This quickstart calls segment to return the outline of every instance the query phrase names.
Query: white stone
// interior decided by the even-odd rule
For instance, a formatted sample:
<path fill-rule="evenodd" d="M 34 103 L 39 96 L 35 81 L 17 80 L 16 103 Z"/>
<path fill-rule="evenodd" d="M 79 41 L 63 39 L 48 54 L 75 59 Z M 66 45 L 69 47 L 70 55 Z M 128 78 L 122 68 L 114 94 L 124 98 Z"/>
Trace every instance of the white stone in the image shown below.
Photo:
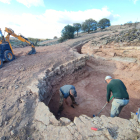
<path fill-rule="evenodd" d="M 16 89 L 20 86 L 17 85 L 15 85 L 15 89 Z"/>
<path fill-rule="evenodd" d="M 66 124 L 69 124 L 71 121 L 67 118 L 62 117 L 61 116 L 60 121 Z"/>
<path fill-rule="evenodd" d="M 15 131 L 13 130 L 9 133 L 12 135 L 16 134 L 15 133 Z"/>
<path fill-rule="evenodd" d="M 39 102 L 36 109 L 35 115 L 35 119 L 39 121 L 40 121 L 46 125 L 49 125 L 50 123 L 51 122 L 55 124 L 58 124 L 59 123 L 50 111 L 48 107 L 42 102 Z"/>
<path fill-rule="evenodd" d="M 137 131 L 140 132 L 140 128 L 137 128 Z"/>
<path fill-rule="evenodd" d="M 32 81 L 32 83 L 28 86 L 26 87 L 31 90 L 32 93 L 34 93 L 38 94 L 39 89 L 38 88 L 38 80 L 36 80 Z"/>

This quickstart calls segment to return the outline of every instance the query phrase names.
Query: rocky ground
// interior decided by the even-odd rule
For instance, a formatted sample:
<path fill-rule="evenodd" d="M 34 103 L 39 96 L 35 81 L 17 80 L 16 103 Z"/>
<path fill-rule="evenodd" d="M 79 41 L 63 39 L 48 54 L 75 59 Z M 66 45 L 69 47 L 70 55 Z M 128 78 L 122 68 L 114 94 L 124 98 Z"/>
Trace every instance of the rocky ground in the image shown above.
<path fill-rule="evenodd" d="M 44 46 L 36 47 L 37 53 L 38 54 L 29 56 L 27 54 L 31 47 L 15 48 L 14 52 L 17 58 L 13 61 L 4 63 L 3 68 L 0 69 L 0 135 L 2 140 L 7 139 L 45 139 L 80 139 L 130 139 L 139 139 L 140 126 L 136 119 L 136 116 L 130 120 L 122 119 L 125 118 L 129 119 L 131 111 L 136 112 L 140 106 L 139 101 L 140 97 L 139 94 L 140 89 L 139 85 L 140 83 L 139 72 L 140 68 L 139 63 L 139 25 L 127 25 L 121 26 L 113 26 L 101 31 L 92 32 L 91 34 L 84 33 L 74 39 L 68 40 L 62 43 L 56 44 L 49 46 Z M 130 95 L 131 102 L 128 108 L 126 107 L 127 112 L 121 112 L 126 115 L 121 114 L 120 118 L 109 118 L 109 112 L 103 112 L 106 116 L 91 118 L 92 116 L 82 112 L 76 117 L 73 122 L 65 118 L 61 118 L 57 120 L 44 103 L 39 101 L 39 97 L 35 87 L 30 84 L 38 81 L 38 77 L 41 73 L 45 73 L 47 69 L 52 68 L 51 70 L 61 65 L 70 61 L 74 61 L 75 59 L 80 60 L 79 56 L 73 54 L 76 50 L 81 53 L 87 54 L 88 58 L 86 65 L 96 71 L 104 73 L 107 70 L 114 78 L 119 78 L 123 80 L 128 88 Z M 74 86 L 81 86 L 82 82 L 76 81 Z M 98 131 L 91 130 L 91 127 L 97 127 Z M 102 66 L 108 61 L 110 65 Z M 80 50 L 74 46 L 80 46 L 81 50 Z M 99 78 L 103 79 L 104 74 Z M 98 109 L 103 105 L 99 104 Z M 113 65 L 113 69 L 109 66 Z M 51 89 L 55 88 L 55 84 Z M 123 39 L 121 41 L 118 37 Z M 132 40 L 128 38 L 134 38 Z M 95 75 L 90 75 L 94 77 Z"/>

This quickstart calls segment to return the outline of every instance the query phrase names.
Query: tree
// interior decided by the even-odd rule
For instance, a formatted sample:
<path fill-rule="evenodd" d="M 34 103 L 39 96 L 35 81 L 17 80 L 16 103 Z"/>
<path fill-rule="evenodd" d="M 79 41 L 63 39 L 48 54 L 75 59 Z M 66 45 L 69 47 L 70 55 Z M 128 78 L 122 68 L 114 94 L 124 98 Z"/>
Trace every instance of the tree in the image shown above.
<path fill-rule="evenodd" d="M 106 18 L 104 18 L 99 21 L 97 26 L 102 29 L 106 29 L 105 28 L 110 26 L 110 20 Z"/>
<path fill-rule="evenodd" d="M 57 39 L 57 35 L 56 37 L 55 35 L 53 39 Z"/>
<path fill-rule="evenodd" d="M 89 33 L 91 31 L 97 30 L 97 22 L 94 20 L 90 18 L 91 19 L 85 20 L 85 21 L 82 25 L 82 29 L 83 31 L 87 31 Z"/>
<path fill-rule="evenodd" d="M 64 27 L 62 31 L 62 35 L 61 35 L 63 39 L 64 40 L 74 38 L 74 36 L 75 28 L 73 26 L 69 25 L 68 25 Z"/>
<path fill-rule="evenodd" d="M 74 23 L 73 26 L 75 29 L 76 32 L 77 30 L 77 35 L 78 37 L 78 33 L 81 28 L 81 24 L 79 23 Z"/>

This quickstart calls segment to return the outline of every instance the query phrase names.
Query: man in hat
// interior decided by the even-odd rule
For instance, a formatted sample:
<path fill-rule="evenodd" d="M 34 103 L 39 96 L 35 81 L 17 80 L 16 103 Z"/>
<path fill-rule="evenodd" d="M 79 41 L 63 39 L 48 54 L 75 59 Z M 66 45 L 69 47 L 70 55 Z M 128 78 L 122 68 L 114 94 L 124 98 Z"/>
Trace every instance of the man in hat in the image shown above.
<path fill-rule="evenodd" d="M 113 117 L 117 116 L 118 117 L 123 107 L 127 105 L 129 102 L 129 96 L 126 88 L 123 82 L 119 79 L 112 79 L 112 77 L 111 76 L 107 76 L 105 77 L 105 81 L 107 84 L 107 103 L 109 103 L 109 101 L 111 93 L 112 92 L 114 99 L 112 103 L 111 111 L 110 116 Z"/>
<path fill-rule="evenodd" d="M 73 105 L 79 105 L 75 102 L 75 98 L 73 97 L 77 97 L 77 93 L 75 87 L 72 85 L 66 85 L 62 86 L 59 90 L 60 97 L 59 106 L 58 115 L 60 115 L 61 111 L 62 113 L 63 107 L 63 99 L 68 106 L 69 106 L 69 104 L 67 100 L 68 97 L 70 97 L 72 101 L 71 107 L 75 108 L 74 107 Z"/>

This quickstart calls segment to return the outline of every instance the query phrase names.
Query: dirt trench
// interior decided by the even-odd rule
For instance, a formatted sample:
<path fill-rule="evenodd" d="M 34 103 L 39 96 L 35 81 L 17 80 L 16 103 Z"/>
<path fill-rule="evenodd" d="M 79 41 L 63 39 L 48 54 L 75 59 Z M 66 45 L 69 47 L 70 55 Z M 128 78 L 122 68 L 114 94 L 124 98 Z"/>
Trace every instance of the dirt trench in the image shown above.
<path fill-rule="evenodd" d="M 62 81 L 57 86 L 53 96 L 50 101 L 48 107 L 49 105 L 50 110 L 56 117 L 58 119 L 61 117 L 65 117 L 71 119 L 69 120 L 74 120 L 74 117 L 77 117 L 83 114 L 84 114 L 90 117 L 93 117 L 93 114 L 97 116 L 98 113 L 102 108 L 106 102 L 106 88 L 107 84 L 104 81 L 105 76 L 109 75 L 113 77 L 113 78 L 120 79 L 126 84 L 128 92 L 130 97 L 130 101 L 128 105 L 124 107 L 122 111 L 121 112 L 119 117 L 123 118 L 128 119 L 131 117 L 131 112 L 136 112 L 138 108 L 140 105 L 138 101 L 140 98 L 140 96 L 136 90 L 135 92 L 131 86 L 131 81 L 127 82 L 129 81 L 121 75 L 121 71 L 118 76 L 118 74 L 114 74 L 117 70 L 116 64 L 115 63 L 111 61 L 107 61 L 100 59 L 95 58 L 90 56 L 86 61 L 86 65 L 84 66 L 84 70 L 85 68 L 87 74 L 80 79 L 73 80 L 72 82 L 69 81 L 69 77 L 74 77 L 74 74 L 68 75 L 66 79 L 65 76 Z M 80 105 L 79 106 L 75 106 L 75 108 L 68 106 L 64 103 L 63 102 L 64 108 L 64 109 L 59 117 L 57 114 L 59 103 L 59 93 L 58 91 L 61 86 L 65 85 L 70 84 L 75 85 L 77 92 L 76 102 Z M 110 116 L 111 104 L 112 100 L 101 113 L 100 115 L 105 115 L 109 117 Z M 71 104 L 71 100 L 69 96 L 68 99 L 69 104 Z M 78 52 L 81 53 L 80 49 L 78 47 Z"/>
<path fill-rule="evenodd" d="M 63 103 L 64 107 L 64 109 L 62 112 L 60 117 L 57 116 L 58 107 L 59 105 L 59 101 L 60 97 L 59 96 L 59 92 L 57 91 L 52 98 L 49 104 L 50 111 L 59 119 L 61 117 L 65 117 L 71 119 L 69 120 L 73 120 L 75 116 L 76 117 L 77 117 L 83 114 L 88 115 L 86 116 L 92 117 L 94 113 L 96 115 L 102 107 L 106 102 L 106 84 L 105 84 L 103 79 L 106 74 L 104 73 L 97 72 L 93 72 L 91 68 L 87 66 L 86 66 L 89 73 L 89 75 L 83 79 L 79 81 L 72 83 L 76 88 L 77 94 L 78 95 L 75 99 L 76 101 L 79 105 L 74 108 L 71 107 L 66 105 L 67 104 Z M 101 114 L 103 114 L 107 116 L 109 116 L 110 108 L 110 103 Z M 69 96 L 68 99 L 69 105 L 71 104 L 71 100 Z M 65 82 L 66 84 L 70 84 L 66 81 Z"/>

